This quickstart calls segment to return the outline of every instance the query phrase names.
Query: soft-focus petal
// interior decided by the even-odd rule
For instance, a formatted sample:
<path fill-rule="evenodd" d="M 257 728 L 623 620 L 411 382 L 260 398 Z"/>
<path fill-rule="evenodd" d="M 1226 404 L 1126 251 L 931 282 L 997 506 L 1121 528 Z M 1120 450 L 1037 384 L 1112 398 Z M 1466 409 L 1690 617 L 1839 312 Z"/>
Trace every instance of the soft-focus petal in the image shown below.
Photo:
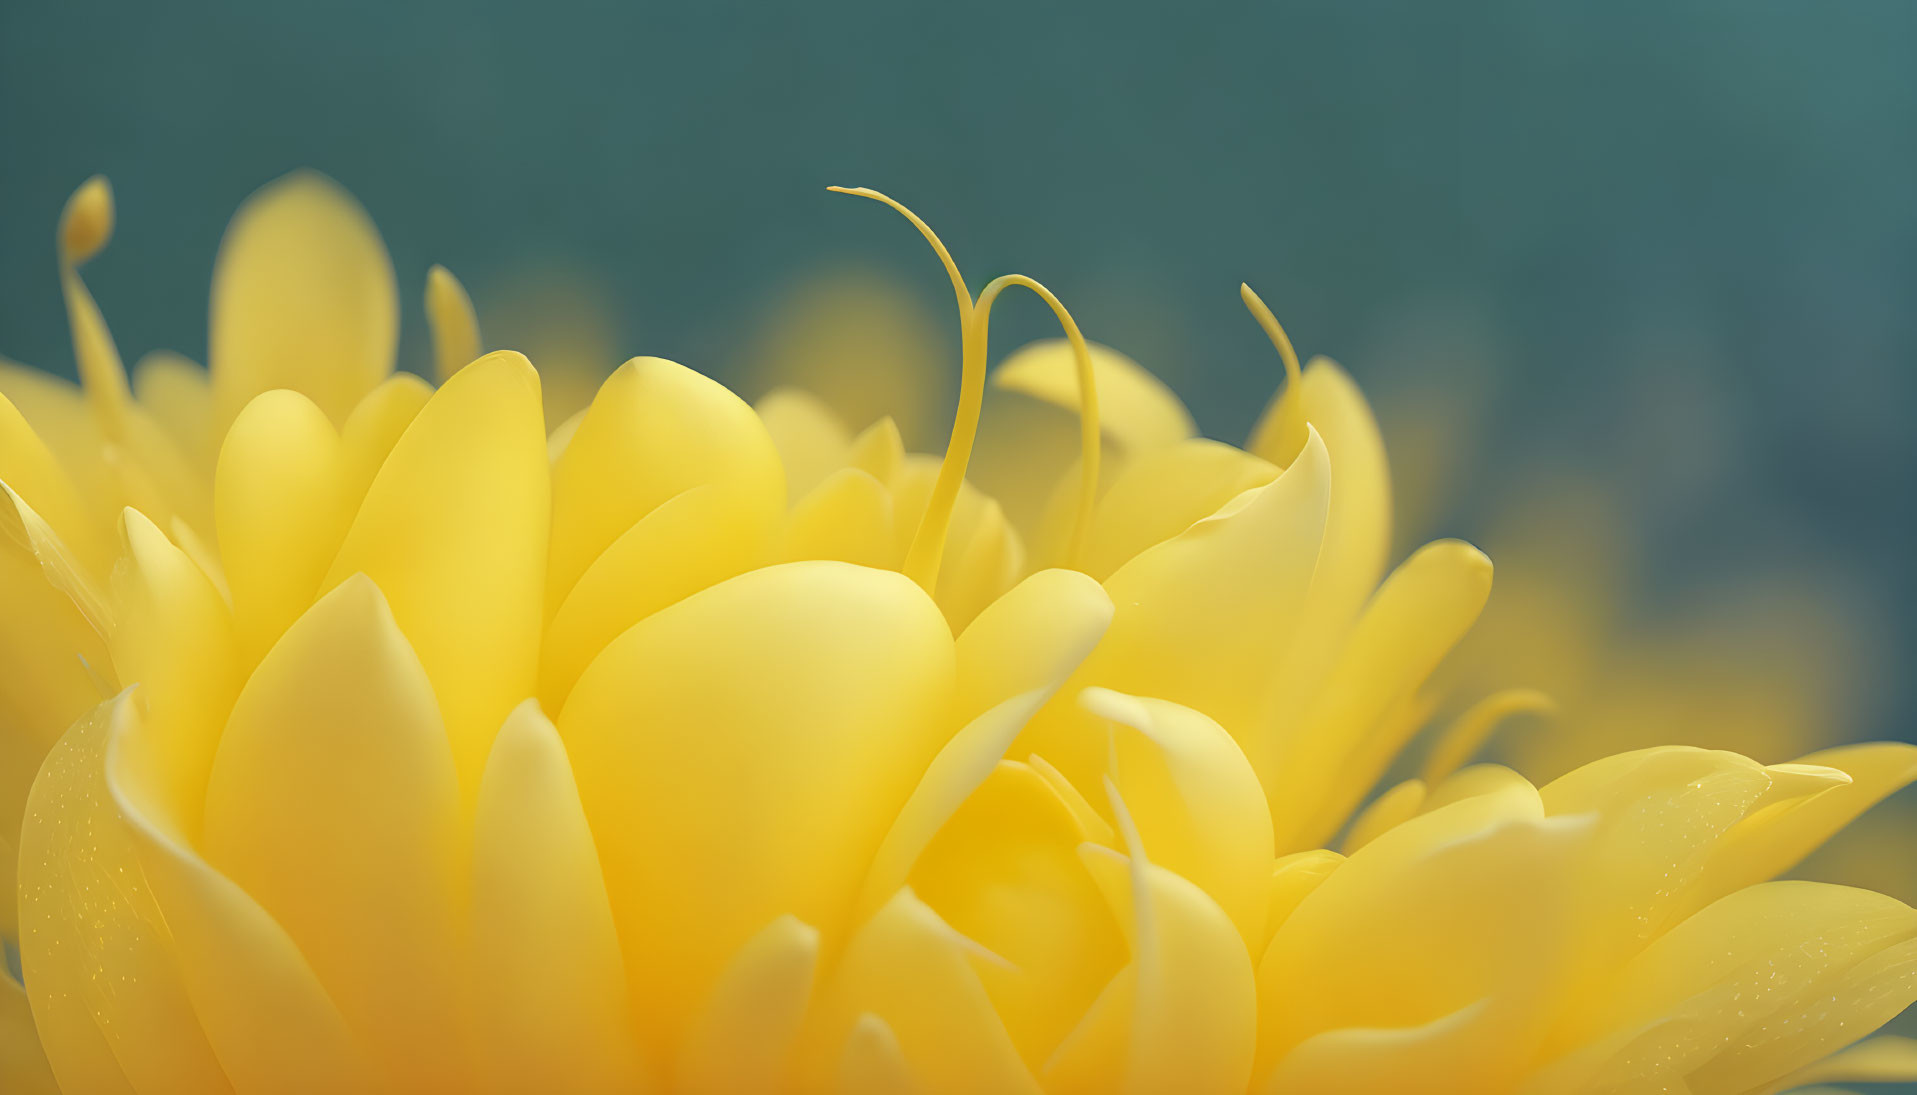
<path fill-rule="evenodd" d="M 931 1095 L 968 1095 L 975 1092 L 1038 1093 L 1038 1085 L 1020 1059 L 979 980 L 975 965 L 995 961 L 951 928 L 909 890 L 902 890 L 853 935 L 835 972 L 822 987 L 813 1026 L 806 1034 L 814 1059 L 833 1063 L 832 1048 L 845 1045 L 863 1015 L 876 1015 L 891 1029 L 914 1087 Z"/>
<path fill-rule="evenodd" d="M 1089 343 L 1098 398 L 1101 430 L 1122 447 L 1139 450 L 1183 440 L 1196 432 L 1189 413 L 1170 389 L 1131 358 L 1105 345 Z M 1080 406 L 1080 394 L 1073 350 L 1066 339 L 1049 339 L 1030 343 L 1005 359 L 993 375 L 992 383 L 1002 390 L 1015 391 L 1075 412 Z"/>
<path fill-rule="evenodd" d="M 363 208 L 335 182 L 311 171 L 298 171 L 263 187 L 239 207 L 221 243 L 213 278 L 209 360 L 217 424 L 229 424 L 255 395 L 276 388 L 289 388 L 308 396 L 336 423 L 343 423 L 356 404 L 392 371 L 398 331 L 398 306 L 393 270 L 382 241 Z"/>
<path fill-rule="evenodd" d="M 675 1089 L 690 1095 L 729 1095 L 736 1092 L 775 1090 L 785 1074 L 812 994 L 820 956 L 818 931 L 790 916 L 780 916 L 738 950 L 694 1019 L 674 1070 Z"/>

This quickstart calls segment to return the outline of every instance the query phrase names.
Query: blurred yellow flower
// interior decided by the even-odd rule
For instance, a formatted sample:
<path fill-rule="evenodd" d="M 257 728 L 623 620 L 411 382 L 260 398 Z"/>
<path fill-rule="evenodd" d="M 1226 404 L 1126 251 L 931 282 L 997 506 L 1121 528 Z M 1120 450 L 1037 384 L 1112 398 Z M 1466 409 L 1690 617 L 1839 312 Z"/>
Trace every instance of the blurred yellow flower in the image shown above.
<path fill-rule="evenodd" d="M 1466 763 L 1497 717 L 1539 702 L 1528 692 L 1497 693 L 1440 734 L 1424 771 L 1353 815 L 1432 709 L 1426 682 L 1484 605 L 1491 564 L 1455 540 L 1427 545 L 1388 574 L 1389 474 L 1369 407 L 1337 365 L 1300 366 L 1275 318 L 1245 289 L 1289 376 L 1246 450 L 1199 438 L 1177 399 L 1128 357 L 1084 341 L 1062 304 L 1030 278 L 998 278 L 975 298 L 933 232 L 902 208 L 947 265 L 963 329 L 959 411 L 943 458 L 910 455 L 889 419 L 850 433 L 814 397 L 785 389 L 752 408 L 710 379 L 658 357 L 628 360 L 578 415 L 549 432 L 538 375 L 516 352 L 484 353 L 466 294 L 441 272 L 427 286 L 440 387 L 391 374 L 396 312 L 390 263 L 365 214 L 332 183 L 299 174 L 250 199 L 221 245 L 208 372 L 170 358 L 126 376 L 77 270 L 111 231 L 105 184 L 83 187 L 62 222 L 62 261 L 82 388 L 9 368 L 0 406 L 5 778 L 24 787 L 17 937 L 25 984 L 0 984 L 0 1064 L 10 1092 L 614 1092 L 1768 1092 L 1824 1080 L 1917 1077 L 1917 1052 L 1892 1039 L 1841 1052 L 1917 998 L 1917 911 L 1866 890 L 1770 880 L 1917 771 L 1917 748 L 1869 744 L 1766 767 L 1736 754 L 1667 746 L 1601 759 L 1539 789 L 1506 768 Z M 1023 522 L 965 478 L 985 405 L 988 320 L 998 295 L 1020 286 L 1051 306 L 1068 338 L 1020 350 L 997 371 L 998 386 L 1078 411 L 1077 453 Z"/>

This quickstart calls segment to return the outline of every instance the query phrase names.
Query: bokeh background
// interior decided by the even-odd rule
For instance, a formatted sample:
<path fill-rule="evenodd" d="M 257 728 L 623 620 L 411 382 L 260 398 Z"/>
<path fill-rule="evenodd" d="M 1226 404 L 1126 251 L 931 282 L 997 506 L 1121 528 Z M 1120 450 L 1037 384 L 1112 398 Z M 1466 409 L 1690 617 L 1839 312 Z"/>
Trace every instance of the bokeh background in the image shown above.
<path fill-rule="evenodd" d="M 1462 688 L 1538 683 L 1565 700 L 1562 727 L 1519 730 L 1504 751 L 1541 777 L 1598 751 L 1664 740 L 1736 745 L 1773 761 L 1820 743 L 1917 735 L 1915 553 L 1917 509 L 1917 4 L 1906 0 L 1625 0 L 1577 5 L 1494 0 L 1159 5 L 640 3 L 24 3 L 0 7 L 0 354 L 71 374 L 52 232 L 66 194 L 95 171 L 116 182 L 120 232 L 87 275 L 129 360 L 158 347 L 205 359 L 207 282 L 224 220 L 252 188 L 299 165 L 321 168 L 355 191 L 385 233 L 407 301 L 406 361 L 427 363 L 418 295 L 429 263 L 447 263 L 473 288 L 489 343 L 566 356 L 602 371 L 635 352 L 673 356 L 755 395 L 793 354 L 884 357 L 885 347 L 924 346 L 870 391 L 904 378 L 955 384 L 956 334 L 940 272 L 907 227 L 874 206 L 825 193 L 825 184 L 874 185 L 903 198 L 938 227 L 976 280 L 1016 269 L 1049 283 L 1094 338 L 1123 348 L 1178 387 L 1207 433 L 1241 440 L 1281 373 L 1236 295 L 1241 278 L 1261 289 L 1305 351 L 1339 358 L 1372 393 L 1392 447 L 1404 542 L 1461 534 L 1488 548 L 1501 569 L 1490 617 L 1452 671 Z M 1917 900 L 1917 809 L 1894 806 L 1824 867 Z M 1019 303 L 994 324 L 1002 350 L 1050 331 L 1039 308 Z M 919 448 L 939 444 L 936 405 L 907 424 Z"/>

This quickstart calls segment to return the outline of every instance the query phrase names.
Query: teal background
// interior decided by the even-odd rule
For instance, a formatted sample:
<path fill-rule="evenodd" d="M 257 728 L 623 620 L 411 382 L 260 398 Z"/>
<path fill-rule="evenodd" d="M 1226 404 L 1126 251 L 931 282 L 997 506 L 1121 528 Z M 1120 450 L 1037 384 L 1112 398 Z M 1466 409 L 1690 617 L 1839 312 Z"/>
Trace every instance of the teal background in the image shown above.
<path fill-rule="evenodd" d="M 629 350 L 670 355 L 726 377 L 768 300 L 819 263 L 853 259 L 882 268 L 939 305 L 938 273 L 899 224 L 822 186 L 869 183 L 904 197 L 941 229 L 977 278 L 1020 269 L 1059 290 L 1087 329 L 1172 377 L 1209 432 L 1240 438 L 1274 382 L 1269 352 L 1235 299 L 1240 278 L 1260 286 L 1305 348 L 1340 357 L 1390 411 L 1394 394 L 1490 374 L 1473 483 L 1439 531 L 1466 532 L 1505 478 L 1544 455 L 1607 470 L 1630 491 L 1666 583 L 1751 560 L 1826 570 L 1851 587 L 1880 632 L 1885 695 L 1857 736 L 1911 729 L 1913 400 L 1917 327 L 1917 5 L 1903 1 L 1538 4 L 1526 0 L 1147 6 L 383 3 L 162 5 L 85 1 L 0 7 L 0 354 L 70 372 L 52 255 L 53 218 L 71 188 L 97 170 L 116 181 L 121 226 L 112 250 L 87 273 L 129 358 L 161 346 L 204 358 L 206 285 L 220 228 L 250 189 L 299 164 L 320 167 L 353 189 L 381 225 L 406 292 L 410 351 L 420 354 L 417 288 L 430 261 L 447 262 L 484 298 L 489 284 L 528 264 L 566 263 L 605 285 Z M 1002 322 L 1004 346 L 1045 327 L 1024 311 Z"/>

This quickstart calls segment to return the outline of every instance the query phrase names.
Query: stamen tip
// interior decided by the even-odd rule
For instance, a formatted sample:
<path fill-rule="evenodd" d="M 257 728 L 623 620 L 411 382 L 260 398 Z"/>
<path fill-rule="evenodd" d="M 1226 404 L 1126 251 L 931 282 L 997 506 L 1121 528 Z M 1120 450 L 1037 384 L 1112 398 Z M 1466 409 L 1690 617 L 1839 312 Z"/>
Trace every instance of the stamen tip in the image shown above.
<path fill-rule="evenodd" d="M 80 185 L 69 199 L 61 215 L 59 241 L 62 257 L 68 263 L 79 264 L 97 254 L 111 238 L 115 219 L 111 186 L 104 175 L 95 175 Z"/>

